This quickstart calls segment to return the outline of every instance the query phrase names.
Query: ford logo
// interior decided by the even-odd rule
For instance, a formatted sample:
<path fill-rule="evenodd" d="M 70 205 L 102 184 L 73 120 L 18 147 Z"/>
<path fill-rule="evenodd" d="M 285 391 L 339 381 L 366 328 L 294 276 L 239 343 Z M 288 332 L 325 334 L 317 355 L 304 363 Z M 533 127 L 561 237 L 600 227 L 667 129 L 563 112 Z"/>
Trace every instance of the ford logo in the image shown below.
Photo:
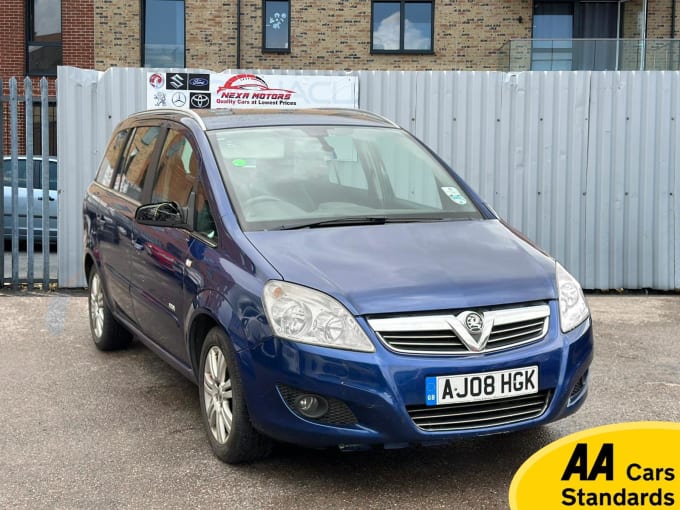
<path fill-rule="evenodd" d="M 197 87 L 202 87 L 208 85 L 208 80 L 204 78 L 196 77 L 195 78 L 191 78 L 189 81 L 190 86 Z"/>

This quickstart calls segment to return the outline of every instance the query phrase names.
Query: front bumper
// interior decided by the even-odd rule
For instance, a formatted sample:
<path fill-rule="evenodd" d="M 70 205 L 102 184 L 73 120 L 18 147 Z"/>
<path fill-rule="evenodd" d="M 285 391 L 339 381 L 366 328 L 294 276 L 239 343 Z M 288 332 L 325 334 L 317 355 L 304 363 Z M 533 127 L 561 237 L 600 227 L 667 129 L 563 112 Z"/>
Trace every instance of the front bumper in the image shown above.
<path fill-rule="evenodd" d="M 587 393 L 587 372 L 593 356 L 593 338 L 590 318 L 566 335 L 559 330 L 556 305 L 553 301 L 549 331 L 544 338 L 534 343 L 500 352 L 459 356 L 421 356 L 397 354 L 389 350 L 372 334 L 377 352 L 361 353 L 332 349 L 292 342 L 271 337 L 250 351 L 244 350 L 239 353 L 246 399 L 252 424 L 265 434 L 278 440 L 310 447 L 348 446 L 379 444 L 394 446 L 448 442 L 457 438 L 506 432 L 538 426 L 564 417 L 576 411 L 584 401 Z M 425 379 L 429 377 L 494 371 L 533 366 L 539 366 L 539 392 L 545 396 L 545 404 L 533 417 L 489 425 L 476 423 L 472 427 L 458 426 L 452 430 L 426 430 L 416 425 L 412 417 L 414 410 L 425 406 Z M 291 409 L 290 393 L 295 391 L 320 395 L 343 408 L 349 409 L 356 420 L 315 420 L 304 418 Z"/>

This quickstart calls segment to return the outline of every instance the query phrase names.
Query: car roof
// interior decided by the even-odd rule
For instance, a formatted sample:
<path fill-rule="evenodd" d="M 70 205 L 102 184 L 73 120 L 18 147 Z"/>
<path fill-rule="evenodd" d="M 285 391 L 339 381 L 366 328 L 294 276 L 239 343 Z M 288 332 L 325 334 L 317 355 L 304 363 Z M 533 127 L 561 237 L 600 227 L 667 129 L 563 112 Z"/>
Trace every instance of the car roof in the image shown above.
<path fill-rule="evenodd" d="M 201 109 L 193 110 L 165 108 L 142 111 L 132 115 L 128 119 L 160 119 L 181 121 L 187 118 L 193 118 L 205 130 L 212 130 L 245 127 L 280 126 L 297 125 L 355 125 L 394 128 L 398 126 L 389 120 L 377 114 L 357 109 L 332 109 L 328 108 L 306 109 L 289 109 L 283 110 L 271 109 Z"/>

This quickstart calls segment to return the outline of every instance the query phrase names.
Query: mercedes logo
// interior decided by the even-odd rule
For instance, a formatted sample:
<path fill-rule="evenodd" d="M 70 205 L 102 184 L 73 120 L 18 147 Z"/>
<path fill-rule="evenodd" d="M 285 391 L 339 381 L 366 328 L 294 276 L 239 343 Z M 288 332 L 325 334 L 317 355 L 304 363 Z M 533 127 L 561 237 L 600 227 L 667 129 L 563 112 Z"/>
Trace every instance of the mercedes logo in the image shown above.
<path fill-rule="evenodd" d="M 204 94 L 196 94 L 191 97 L 190 101 L 192 107 L 199 108 L 205 108 L 210 104 L 210 99 L 208 95 Z"/>
<path fill-rule="evenodd" d="M 474 312 L 470 312 L 465 319 L 465 325 L 471 333 L 477 333 L 482 331 L 483 323 L 483 319 L 478 313 Z"/>
<path fill-rule="evenodd" d="M 185 106 L 187 101 L 186 100 L 186 96 L 183 92 L 178 92 L 172 95 L 172 104 L 176 107 L 180 108 Z"/>

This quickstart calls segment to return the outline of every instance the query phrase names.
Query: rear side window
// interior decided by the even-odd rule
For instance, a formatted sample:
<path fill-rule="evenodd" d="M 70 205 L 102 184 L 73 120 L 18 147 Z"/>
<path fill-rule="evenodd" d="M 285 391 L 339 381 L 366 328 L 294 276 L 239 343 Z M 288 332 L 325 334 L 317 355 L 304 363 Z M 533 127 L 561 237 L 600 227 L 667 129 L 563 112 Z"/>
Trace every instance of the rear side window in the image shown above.
<path fill-rule="evenodd" d="M 126 195 L 135 200 L 140 201 L 145 180 L 151 161 L 155 145 L 161 130 L 159 126 L 144 126 L 136 129 L 131 141 L 128 145 L 120 170 L 116 177 L 114 189 Z"/>
<path fill-rule="evenodd" d="M 95 181 L 105 186 L 110 186 L 121 155 L 125 146 L 129 132 L 129 129 L 124 129 L 115 134 L 112 138 L 102 160 Z"/>
<path fill-rule="evenodd" d="M 152 194 L 152 203 L 156 203 L 172 201 L 182 206 L 187 206 L 190 192 L 192 191 L 197 174 L 198 168 L 196 155 L 189 141 L 183 134 L 171 129 L 168 134 L 160 157 Z"/>

